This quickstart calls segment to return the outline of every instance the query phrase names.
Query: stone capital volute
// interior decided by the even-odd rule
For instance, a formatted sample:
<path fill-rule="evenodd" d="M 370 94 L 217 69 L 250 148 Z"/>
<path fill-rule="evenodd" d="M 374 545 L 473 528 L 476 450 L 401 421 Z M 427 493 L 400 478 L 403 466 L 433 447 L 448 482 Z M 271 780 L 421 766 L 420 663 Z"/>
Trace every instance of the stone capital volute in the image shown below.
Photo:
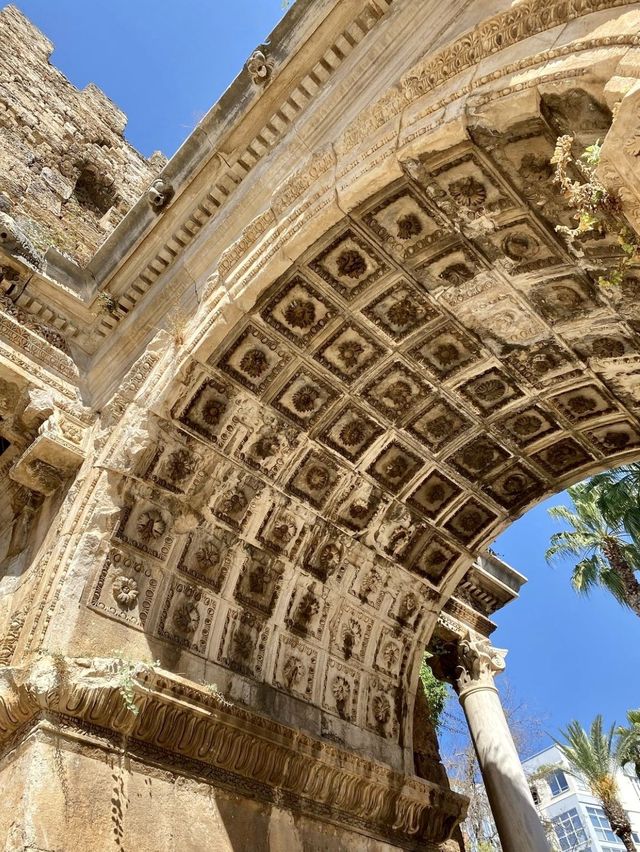
<path fill-rule="evenodd" d="M 473 689 L 482 688 L 494 688 L 494 676 L 504 670 L 507 650 L 495 648 L 488 639 L 469 633 L 458 642 L 458 653 L 455 684 L 457 692 L 461 696 Z"/>

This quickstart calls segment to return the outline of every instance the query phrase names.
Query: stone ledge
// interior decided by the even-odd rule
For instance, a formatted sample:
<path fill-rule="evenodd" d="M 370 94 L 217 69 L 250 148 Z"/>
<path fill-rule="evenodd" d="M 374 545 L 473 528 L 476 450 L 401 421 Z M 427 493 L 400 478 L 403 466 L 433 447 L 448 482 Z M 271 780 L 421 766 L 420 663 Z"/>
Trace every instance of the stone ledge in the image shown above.
<path fill-rule="evenodd" d="M 29 664 L 0 670 L 0 746 L 11 749 L 32 727 L 57 720 L 71 736 L 74 730 L 127 737 L 127 748 L 149 761 L 156 755 L 180 771 L 203 776 L 214 783 L 243 791 L 247 796 L 268 801 L 277 792 L 293 810 L 334 823 L 351 825 L 355 830 L 409 848 L 445 842 L 466 814 L 466 798 L 435 784 L 394 770 L 303 734 L 226 701 L 222 696 L 151 666 L 128 664 L 116 659 L 73 659 L 45 656 Z M 139 708 L 135 715 L 123 701 L 123 670 L 128 678 L 129 693 Z"/>

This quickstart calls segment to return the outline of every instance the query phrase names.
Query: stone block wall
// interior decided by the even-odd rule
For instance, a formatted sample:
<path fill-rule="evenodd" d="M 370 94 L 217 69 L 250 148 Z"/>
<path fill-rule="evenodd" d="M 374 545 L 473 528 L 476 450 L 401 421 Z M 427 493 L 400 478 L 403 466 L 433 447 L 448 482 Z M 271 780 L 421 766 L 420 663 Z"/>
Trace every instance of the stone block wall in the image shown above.
<path fill-rule="evenodd" d="M 127 118 L 93 83 L 79 91 L 49 61 L 54 46 L 15 6 L 8 6 L 0 12 L 0 165 L 0 211 L 12 215 L 37 248 L 44 253 L 51 246 L 83 264 L 89 259 L 166 162 L 162 154 L 156 153 L 148 161 L 123 138 Z"/>

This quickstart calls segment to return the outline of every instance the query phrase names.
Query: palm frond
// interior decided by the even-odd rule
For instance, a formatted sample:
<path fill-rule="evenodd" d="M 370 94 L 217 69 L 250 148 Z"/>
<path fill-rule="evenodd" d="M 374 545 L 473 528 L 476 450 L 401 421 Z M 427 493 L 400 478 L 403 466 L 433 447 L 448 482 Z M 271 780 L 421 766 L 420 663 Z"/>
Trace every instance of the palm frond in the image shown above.
<path fill-rule="evenodd" d="M 561 731 L 564 742 L 555 740 L 557 746 L 574 771 L 582 774 L 593 791 L 601 790 L 611 786 L 613 778 L 613 771 L 615 747 L 614 742 L 616 726 L 612 725 L 608 731 L 604 731 L 602 715 L 598 715 L 593 721 L 588 732 L 583 728 L 577 720 L 570 722 L 565 730 Z"/>
<path fill-rule="evenodd" d="M 587 595 L 601 582 L 602 564 L 600 559 L 595 555 L 582 560 L 576 564 L 571 577 L 571 582 L 575 591 L 581 594 Z"/>

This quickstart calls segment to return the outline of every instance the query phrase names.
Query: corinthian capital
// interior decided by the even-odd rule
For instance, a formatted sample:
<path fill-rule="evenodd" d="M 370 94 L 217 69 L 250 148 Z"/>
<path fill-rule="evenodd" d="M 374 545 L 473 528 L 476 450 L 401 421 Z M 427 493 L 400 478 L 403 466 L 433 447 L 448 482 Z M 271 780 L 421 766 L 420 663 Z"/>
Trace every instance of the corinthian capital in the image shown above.
<path fill-rule="evenodd" d="M 458 644 L 458 663 L 456 673 L 456 686 L 459 694 L 475 686 L 492 686 L 494 676 L 504 670 L 505 664 L 506 650 L 494 648 L 488 639 L 468 633 Z"/>

